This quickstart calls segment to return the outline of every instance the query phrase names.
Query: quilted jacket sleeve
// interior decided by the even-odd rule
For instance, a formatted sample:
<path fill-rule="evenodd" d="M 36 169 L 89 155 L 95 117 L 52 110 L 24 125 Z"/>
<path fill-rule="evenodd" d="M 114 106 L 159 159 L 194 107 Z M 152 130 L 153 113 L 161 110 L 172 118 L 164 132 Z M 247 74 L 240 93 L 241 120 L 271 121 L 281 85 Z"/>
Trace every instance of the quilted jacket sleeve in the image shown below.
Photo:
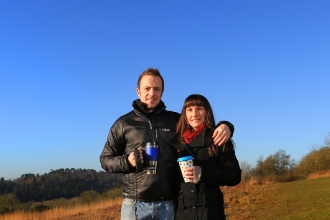
<path fill-rule="evenodd" d="M 104 146 L 104 148 L 100 156 L 100 162 L 103 169 L 108 172 L 113 173 L 123 173 L 130 172 L 133 168 L 130 167 L 128 163 L 128 155 L 125 155 L 125 147 L 126 147 L 124 134 L 123 131 L 123 126 L 120 120 L 117 120 L 111 128 L 108 135 L 107 140 Z"/>
<path fill-rule="evenodd" d="M 235 153 L 233 145 L 231 138 L 226 144 L 224 151 L 219 150 L 217 157 L 211 157 L 208 159 L 213 161 L 212 162 L 201 166 L 202 170 L 201 182 L 202 181 L 209 185 L 225 186 L 233 186 L 239 184 L 241 180 L 241 170 L 237 159 Z"/>

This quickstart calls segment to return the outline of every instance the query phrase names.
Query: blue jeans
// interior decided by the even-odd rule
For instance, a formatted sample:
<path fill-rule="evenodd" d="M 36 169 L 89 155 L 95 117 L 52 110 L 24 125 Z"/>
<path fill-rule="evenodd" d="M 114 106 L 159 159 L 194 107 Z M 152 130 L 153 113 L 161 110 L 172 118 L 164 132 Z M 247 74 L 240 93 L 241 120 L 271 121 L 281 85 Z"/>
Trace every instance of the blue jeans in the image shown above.
<path fill-rule="evenodd" d="M 135 207 L 137 208 L 136 212 L 138 220 L 173 220 L 175 216 L 175 204 L 173 200 L 169 201 L 160 201 L 148 202 L 136 201 L 132 199 L 126 198 L 123 201 L 121 209 L 121 220 L 132 220 L 136 219 L 135 216 Z"/>

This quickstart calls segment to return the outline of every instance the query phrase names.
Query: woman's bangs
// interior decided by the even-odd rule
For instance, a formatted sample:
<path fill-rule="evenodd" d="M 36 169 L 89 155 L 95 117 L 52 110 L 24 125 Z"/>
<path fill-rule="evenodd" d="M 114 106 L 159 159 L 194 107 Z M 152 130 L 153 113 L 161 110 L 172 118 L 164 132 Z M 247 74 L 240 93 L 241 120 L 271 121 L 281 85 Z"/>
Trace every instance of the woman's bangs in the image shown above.
<path fill-rule="evenodd" d="M 204 107 L 204 104 L 201 99 L 191 97 L 190 99 L 186 100 L 185 104 L 184 105 L 185 108 L 193 106 L 200 106 Z"/>

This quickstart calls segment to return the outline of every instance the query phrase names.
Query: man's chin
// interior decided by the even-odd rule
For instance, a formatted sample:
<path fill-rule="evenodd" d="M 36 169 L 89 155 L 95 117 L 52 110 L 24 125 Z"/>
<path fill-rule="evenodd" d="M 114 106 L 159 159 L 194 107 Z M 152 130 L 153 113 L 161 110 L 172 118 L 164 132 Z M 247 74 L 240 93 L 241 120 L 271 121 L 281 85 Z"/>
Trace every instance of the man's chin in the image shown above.
<path fill-rule="evenodd" d="M 160 103 L 158 102 L 148 102 L 146 103 L 148 107 L 149 108 L 154 108 Z"/>
<path fill-rule="evenodd" d="M 150 110 L 154 110 L 156 106 L 152 105 L 148 105 L 147 108 Z"/>
<path fill-rule="evenodd" d="M 152 104 L 148 104 L 147 107 L 150 112 L 154 110 L 155 109 L 157 105 L 154 104 L 150 105 Z"/>

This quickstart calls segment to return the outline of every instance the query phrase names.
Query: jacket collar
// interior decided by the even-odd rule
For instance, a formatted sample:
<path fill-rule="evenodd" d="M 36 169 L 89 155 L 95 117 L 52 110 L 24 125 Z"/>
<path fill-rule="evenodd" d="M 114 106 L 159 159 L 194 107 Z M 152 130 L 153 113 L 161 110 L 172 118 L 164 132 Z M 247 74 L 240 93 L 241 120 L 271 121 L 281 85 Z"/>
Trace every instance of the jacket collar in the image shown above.
<path fill-rule="evenodd" d="M 151 112 L 150 113 L 146 112 L 146 105 L 138 99 L 137 99 L 133 101 L 132 105 L 135 110 L 147 116 L 148 118 L 158 113 L 164 109 L 166 108 L 166 107 L 163 101 L 161 100 L 154 110 Z"/>
<path fill-rule="evenodd" d="M 206 126 L 200 134 L 199 134 L 193 139 L 192 140 L 189 145 L 189 146 L 193 148 L 196 147 L 200 147 L 205 145 L 205 133 L 207 129 L 207 128 Z"/>

